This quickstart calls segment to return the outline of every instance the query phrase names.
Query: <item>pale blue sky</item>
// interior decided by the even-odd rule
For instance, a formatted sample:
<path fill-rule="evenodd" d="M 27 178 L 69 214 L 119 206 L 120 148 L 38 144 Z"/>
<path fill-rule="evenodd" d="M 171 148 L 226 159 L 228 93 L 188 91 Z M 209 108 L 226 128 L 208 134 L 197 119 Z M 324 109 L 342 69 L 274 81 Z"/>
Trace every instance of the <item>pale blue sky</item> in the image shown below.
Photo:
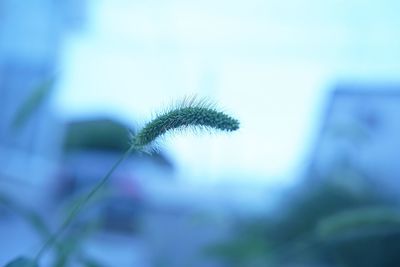
<path fill-rule="evenodd" d="M 361 81 L 379 81 L 396 80 L 400 69 L 400 19 L 397 12 L 400 8 L 399 1 L 318 1 L 314 0 L 282 1 L 251 0 L 243 1 L 141 1 L 115 0 L 109 1 L 91 1 L 86 28 L 69 38 L 63 56 L 62 75 L 56 103 L 66 118 L 94 114 L 112 114 L 132 122 L 143 122 L 159 107 L 187 95 L 195 94 L 213 99 L 229 113 L 241 119 L 242 127 L 238 133 L 226 135 L 174 136 L 163 141 L 163 146 L 170 149 L 181 174 L 189 179 L 216 182 L 226 179 L 251 179 L 268 183 L 293 181 L 297 177 L 306 161 L 320 121 L 327 94 L 336 82 L 352 80 Z"/>

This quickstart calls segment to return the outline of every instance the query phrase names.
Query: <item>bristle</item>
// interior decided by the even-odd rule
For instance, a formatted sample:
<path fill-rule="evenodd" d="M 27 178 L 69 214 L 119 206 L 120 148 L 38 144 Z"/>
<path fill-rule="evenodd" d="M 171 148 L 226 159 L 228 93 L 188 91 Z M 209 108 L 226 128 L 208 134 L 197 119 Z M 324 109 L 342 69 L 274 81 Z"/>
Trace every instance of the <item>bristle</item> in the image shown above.
<path fill-rule="evenodd" d="M 225 131 L 234 131 L 239 129 L 239 121 L 222 112 L 215 109 L 213 104 L 206 99 L 199 99 L 196 97 L 185 97 L 183 100 L 167 111 L 157 116 L 143 127 L 136 135 L 132 137 L 132 145 L 141 150 L 147 146 L 151 145 L 156 139 L 168 132 L 187 128 L 202 129 L 215 129 Z"/>

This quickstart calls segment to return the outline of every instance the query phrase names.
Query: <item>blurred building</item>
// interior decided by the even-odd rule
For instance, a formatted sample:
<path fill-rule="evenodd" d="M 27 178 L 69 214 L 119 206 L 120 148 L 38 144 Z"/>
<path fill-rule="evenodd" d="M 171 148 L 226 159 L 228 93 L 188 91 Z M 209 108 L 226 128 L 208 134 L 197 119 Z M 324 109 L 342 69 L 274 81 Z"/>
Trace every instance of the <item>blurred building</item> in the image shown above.
<path fill-rule="evenodd" d="M 2 166 L 3 178 L 18 179 L 40 184 L 49 171 L 49 167 L 60 152 L 62 126 L 57 117 L 52 111 L 48 101 L 57 76 L 58 65 L 63 42 L 67 34 L 73 29 L 79 28 L 85 20 L 85 1 L 67 0 L 62 1 L 44 0 L 15 1 L 11 0 L 1 0 L 0 5 L 0 104 L 2 108 L 0 120 L 0 162 Z M 29 172 L 29 177 L 25 174 Z"/>
<path fill-rule="evenodd" d="M 0 0 L 0 103 L 1 107 L 0 120 L 0 197 L 9 197 L 13 204 L 21 203 L 29 213 L 31 208 L 39 214 L 43 211 L 48 212 L 46 199 L 48 195 L 46 191 L 49 179 L 53 178 L 61 154 L 62 134 L 64 130 L 62 123 L 52 109 L 50 102 L 51 93 L 57 82 L 57 72 L 63 44 L 68 33 L 84 24 L 86 10 L 85 1 L 75 0 L 28 0 L 24 1 Z M 10 206 L 0 205 L 1 223 L 0 229 L 2 238 L 8 242 L 1 247 L 0 261 L 2 265 L 12 257 L 26 253 L 25 248 L 35 246 L 39 243 L 38 237 L 27 224 L 29 220 L 22 220 L 17 208 Z M 46 221 L 50 217 L 46 215 Z"/>
<path fill-rule="evenodd" d="M 336 179 L 355 188 L 362 187 L 362 183 L 369 183 L 385 191 L 399 194 L 399 189 L 400 166 L 397 161 L 400 157 L 400 119 L 399 115 L 400 109 L 400 85 L 386 84 L 348 84 L 337 87 L 330 97 L 327 109 L 323 119 L 323 124 L 312 155 L 310 170 L 310 176 L 314 179 L 321 179 L 325 178 Z"/>

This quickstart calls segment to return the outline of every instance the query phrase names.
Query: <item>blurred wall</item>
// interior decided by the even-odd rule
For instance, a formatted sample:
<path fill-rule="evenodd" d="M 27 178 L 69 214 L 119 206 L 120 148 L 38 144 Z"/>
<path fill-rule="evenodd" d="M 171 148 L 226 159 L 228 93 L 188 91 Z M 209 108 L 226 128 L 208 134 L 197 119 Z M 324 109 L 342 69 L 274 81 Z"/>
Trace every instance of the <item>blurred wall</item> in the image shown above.
<path fill-rule="evenodd" d="M 43 173 L 52 163 L 60 150 L 60 143 L 62 131 L 62 124 L 52 110 L 50 103 L 50 93 L 38 98 L 44 86 L 49 86 L 50 80 L 54 80 L 56 85 L 59 58 L 65 35 L 72 29 L 78 28 L 84 21 L 85 1 L 67 0 L 63 1 L 45 0 L 32 0 L 24 1 L 2 0 L 0 4 L 0 103 L 2 111 L 0 115 L 0 162 L 4 176 L 18 177 L 24 180 L 31 180 L 32 176 L 41 177 Z M 15 121 L 24 117 L 20 125 L 16 126 Z"/>
<path fill-rule="evenodd" d="M 386 194 L 391 193 L 395 195 L 399 193 L 398 179 L 400 175 L 400 168 L 398 162 L 400 155 L 400 141 L 398 137 L 400 132 L 400 121 L 398 117 L 400 102 L 400 84 L 380 83 L 376 84 L 366 83 L 348 83 L 337 86 L 329 99 L 319 136 L 316 140 L 314 152 L 311 159 L 310 174 L 307 178 L 322 181 L 326 179 L 335 179 L 339 182 L 351 185 L 360 190 L 366 182 L 371 184 Z"/>

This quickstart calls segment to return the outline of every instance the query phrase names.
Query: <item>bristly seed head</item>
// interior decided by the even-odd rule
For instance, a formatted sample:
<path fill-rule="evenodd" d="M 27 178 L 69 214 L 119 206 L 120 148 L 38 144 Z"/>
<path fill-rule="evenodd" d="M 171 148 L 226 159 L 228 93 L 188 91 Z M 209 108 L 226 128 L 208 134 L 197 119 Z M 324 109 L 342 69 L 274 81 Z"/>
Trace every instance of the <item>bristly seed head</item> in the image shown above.
<path fill-rule="evenodd" d="M 178 107 L 170 110 L 158 116 L 154 119 L 146 124 L 137 134 L 132 137 L 132 144 L 137 150 L 141 150 L 152 143 L 156 139 L 171 130 L 190 127 L 203 128 L 211 128 L 226 131 L 234 131 L 239 129 L 239 121 L 236 119 L 231 117 L 220 111 L 218 111 L 203 100 L 196 103 L 194 98 L 187 101 L 182 102 Z"/>

